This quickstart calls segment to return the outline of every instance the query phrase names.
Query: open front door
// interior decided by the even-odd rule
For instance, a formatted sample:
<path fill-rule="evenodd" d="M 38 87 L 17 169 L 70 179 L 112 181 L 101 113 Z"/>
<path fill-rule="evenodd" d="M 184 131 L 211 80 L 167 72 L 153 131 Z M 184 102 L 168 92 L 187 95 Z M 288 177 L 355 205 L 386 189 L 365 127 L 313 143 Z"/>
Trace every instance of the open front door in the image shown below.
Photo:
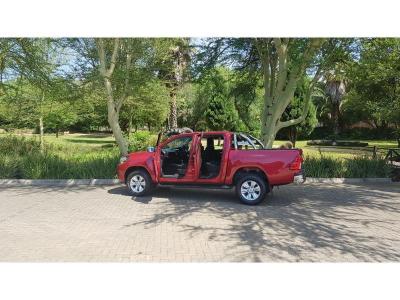
<path fill-rule="evenodd" d="M 196 136 L 191 133 L 174 136 L 172 137 L 158 146 L 156 154 L 156 164 L 159 181 L 161 183 L 186 183 L 193 182 L 195 169 L 194 166 L 194 152 L 196 144 Z"/>
<path fill-rule="evenodd" d="M 200 174 L 201 167 L 202 163 L 202 146 L 201 141 L 203 134 L 204 133 L 201 134 L 196 136 L 195 141 L 195 146 L 193 154 L 194 170 L 194 179 L 196 180 L 199 178 Z"/>

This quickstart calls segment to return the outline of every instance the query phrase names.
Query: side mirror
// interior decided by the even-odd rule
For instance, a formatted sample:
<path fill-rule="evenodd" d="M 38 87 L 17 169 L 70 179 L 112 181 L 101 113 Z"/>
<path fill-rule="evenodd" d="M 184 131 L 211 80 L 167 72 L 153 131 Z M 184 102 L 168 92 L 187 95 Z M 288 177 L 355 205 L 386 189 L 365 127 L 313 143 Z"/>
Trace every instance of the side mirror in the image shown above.
<path fill-rule="evenodd" d="M 148 147 L 147 148 L 147 152 L 155 152 L 155 147 L 150 146 Z"/>

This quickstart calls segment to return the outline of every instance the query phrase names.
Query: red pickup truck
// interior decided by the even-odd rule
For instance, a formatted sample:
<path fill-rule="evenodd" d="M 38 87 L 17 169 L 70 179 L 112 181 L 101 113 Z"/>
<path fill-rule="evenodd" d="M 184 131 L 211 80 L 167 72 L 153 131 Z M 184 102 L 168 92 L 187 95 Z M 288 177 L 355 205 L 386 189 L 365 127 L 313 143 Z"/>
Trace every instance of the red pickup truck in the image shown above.
<path fill-rule="evenodd" d="M 129 192 L 135 196 L 141 196 L 150 193 L 156 185 L 183 185 L 199 187 L 226 188 L 236 187 L 236 192 L 241 202 L 245 204 L 254 205 L 261 202 L 274 186 L 287 184 L 295 182 L 300 183 L 305 181 L 302 166 L 302 149 L 265 149 L 260 141 L 250 135 L 223 131 L 215 131 L 213 132 L 194 132 L 177 134 L 157 143 L 156 147 L 150 147 L 145 151 L 131 153 L 121 159 L 117 169 L 119 180 L 127 185 Z"/>

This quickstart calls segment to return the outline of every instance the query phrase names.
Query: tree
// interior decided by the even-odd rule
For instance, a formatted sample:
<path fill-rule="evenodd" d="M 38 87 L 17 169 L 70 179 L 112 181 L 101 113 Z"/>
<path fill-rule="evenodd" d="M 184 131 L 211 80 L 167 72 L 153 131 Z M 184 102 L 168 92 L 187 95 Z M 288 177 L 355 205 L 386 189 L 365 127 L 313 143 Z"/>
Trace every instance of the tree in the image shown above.
<path fill-rule="evenodd" d="M 170 109 L 168 118 L 169 128 L 178 128 L 178 126 L 177 96 L 187 78 L 188 73 L 187 69 L 190 59 L 190 53 L 189 38 L 170 38 L 168 39 L 160 39 L 155 41 L 154 46 L 157 53 L 157 65 L 159 76 L 164 82 L 169 91 L 170 99 Z"/>
<path fill-rule="evenodd" d="M 205 75 L 202 78 L 198 83 L 196 97 L 196 101 L 193 113 L 193 120 L 195 120 L 195 128 L 218 130 L 237 130 L 242 126 L 238 115 L 235 109 L 233 98 L 230 91 L 231 87 L 229 78 L 231 74 L 229 70 L 225 68 L 220 67 L 218 68 L 213 68 Z"/>
<path fill-rule="evenodd" d="M 59 132 L 66 129 L 72 125 L 76 122 L 78 118 L 77 113 L 73 110 L 71 110 L 71 104 L 64 102 L 56 102 L 51 105 L 50 111 L 44 116 L 44 121 L 47 125 L 47 128 L 56 131 L 56 136 L 58 139 Z"/>
<path fill-rule="evenodd" d="M 301 123 L 306 118 L 311 101 L 311 97 L 315 84 L 320 78 L 321 68 L 319 66 L 314 75 L 304 96 L 304 105 L 301 113 L 297 118 L 284 121 L 280 120 L 286 108 L 292 100 L 299 80 L 304 76 L 307 68 L 310 68 L 317 52 L 319 51 L 324 41 L 323 39 L 299 40 L 295 40 L 275 38 L 276 39 L 257 39 L 255 42 L 261 62 L 263 72 L 264 84 L 264 105 L 262 115 L 261 133 L 264 143 L 267 148 L 271 148 L 276 135 L 279 130 L 283 128 Z"/>
<path fill-rule="evenodd" d="M 164 84 L 155 79 L 147 81 L 144 85 L 138 86 L 135 90 L 134 94 L 128 97 L 122 108 L 121 119 L 121 126 L 127 131 L 129 135 L 133 127 L 137 128 L 140 127 L 147 126 L 148 130 L 156 129 L 160 129 L 167 116 L 168 112 L 169 92 Z"/>
<path fill-rule="evenodd" d="M 283 129 L 288 135 L 289 139 L 295 147 L 298 135 L 303 136 L 303 137 L 309 135 L 313 130 L 317 124 L 318 120 L 316 114 L 316 110 L 315 106 L 312 101 L 310 101 L 309 108 L 306 116 L 304 120 L 300 123 L 288 127 Z M 295 92 L 294 97 L 284 112 L 282 120 L 284 121 L 299 118 L 301 115 L 304 106 L 305 96 L 309 88 L 308 86 L 310 82 L 306 76 L 300 81 L 298 86 Z M 322 94 L 322 91 L 319 90 L 319 93 Z M 316 88 L 316 93 L 318 90 Z M 313 94 L 312 97 L 316 95 Z"/>
<path fill-rule="evenodd" d="M 331 45 L 323 47 L 325 39 L 256 38 L 258 39 L 212 39 L 204 48 L 198 57 L 205 62 L 200 68 L 216 62 L 227 63 L 238 69 L 261 73 L 263 77 L 264 95 L 264 101 L 261 114 L 261 136 L 266 148 L 271 148 L 278 130 L 302 122 L 306 116 L 309 108 L 311 95 L 315 85 L 321 77 L 321 70 L 329 59 L 325 58 L 331 54 Z M 307 70 L 312 78 L 306 96 L 302 113 L 298 118 L 285 121 L 281 121 L 281 117 L 293 98 L 298 81 L 305 75 Z"/>
<path fill-rule="evenodd" d="M 263 99 L 262 77 L 256 72 L 244 72 L 240 70 L 235 70 L 232 75 L 233 79 L 232 78 L 230 93 L 234 100 L 235 107 L 240 119 L 246 127 L 246 131 L 251 132 L 253 135 L 260 136 L 260 111 L 262 111 Z"/>
<path fill-rule="evenodd" d="M 58 50 L 53 39 L 42 39 L 21 38 L 17 39 L 8 39 L 6 44 L 7 46 L 7 51 L 6 55 L 8 60 L 7 68 L 8 72 L 8 83 L 16 82 L 17 84 L 10 86 L 13 88 L 19 88 L 28 83 L 29 99 L 34 105 L 35 118 L 38 122 L 40 133 L 40 143 L 42 151 L 44 146 L 44 125 L 43 121 L 46 107 L 49 106 L 47 102 L 52 96 L 51 94 L 57 93 L 58 88 L 54 88 L 54 76 L 58 67 L 57 58 Z M 17 92 L 16 97 L 22 97 Z"/>
<path fill-rule="evenodd" d="M 345 95 L 346 91 L 346 82 L 344 78 L 338 74 L 334 74 L 333 72 L 327 74 L 326 79 L 325 90 L 331 109 L 331 118 L 333 125 L 333 131 L 335 135 L 339 134 L 341 126 L 341 109 L 342 100 Z"/>
<path fill-rule="evenodd" d="M 119 123 L 119 115 L 121 107 L 124 101 L 128 95 L 126 93 L 119 99 L 115 99 L 113 93 L 112 77 L 117 61 L 118 54 L 120 46 L 120 41 L 117 37 L 113 42 L 113 46 L 111 54 L 110 62 L 108 64 L 106 57 L 106 48 L 104 39 L 101 38 L 96 41 L 98 51 L 100 68 L 100 73 L 103 78 L 107 96 L 108 122 L 113 132 L 116 141 L 119 147 L 121 155 L 127 155 L 128 151 L 128 144 L 123 135 Z M 128 73 L 131 65 L 132 57 L 130 53 L 127 53 L 126 56 L 126 63 L 125 61 L 127 79 L 128 77 Z"/>
<path fill-rule="evenodd" d="M 361 120 L 369 123 L 373 126 L 380 129 L 386 129 L 391 124 L 400 127 L 400 96 L 398 92 L 400 85 L 400 40 L 391 38 L 361 39 L 361 48 L 359 60 L 353 66 L 351 70 L 351 81 L 349 93 L 345 100 L 344 107 L 345 112 L 348 118 L 354 122 Z"/>
<path fill-rule="evenodd" d="M 96 40 L 96 46 L 98 54 L 98 62 L 99 72 L 104 84 L 107 102 L 108 121 L 120 150 L 121 155 L 126 155 L 128 152 L 128 143 L 124 136 L 119 122 L 121 108 L 128 98 L 133 95 L 138 86 L 145 83 L 153 74 L 150 69 L 152 66 L 151 62 L 153 53 L 151 45 L 147 39 L 105 39 L 101 38 Z"/>

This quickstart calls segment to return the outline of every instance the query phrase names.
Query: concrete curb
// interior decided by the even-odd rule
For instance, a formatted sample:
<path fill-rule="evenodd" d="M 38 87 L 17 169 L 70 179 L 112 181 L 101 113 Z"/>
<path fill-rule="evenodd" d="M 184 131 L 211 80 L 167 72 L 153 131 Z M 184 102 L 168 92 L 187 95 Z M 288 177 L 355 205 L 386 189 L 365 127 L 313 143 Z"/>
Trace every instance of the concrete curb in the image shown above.
<path fill-rule="evenodd" d="M 346 184 L 365 183 L 393 183 L 391 179 L 389 178 L 306 178 L 306 182 L 304 183 L 319 183 L 340 184 Z"/>
<path fill-rule="evenodd" d="M 81 185 L 92 186 L 115 185 L 120 184 L 119 179 L 70 179 L 66 180 L 62 179 L 40 179 L 36 180 L 24 179 L 0 179 L 0 186 L 72 186 Z"/>
<path fill-rule="evenodd" d="M 45 179 L 41 180 L 21 179 L 0 179 L 0 187 L 3 186 L 11 187 L 14 186 L 64 186 L 64 187 L 81 185 L 86 186 L 98 186 L 117 185 L 121 184 L 118 179 L 70 179 L 66 180 L 62 179 Z M 371 183 L 393 183 L 390 178 L 314 178 L 310 177 L 306 179 L 305 184 L 310 183 L 344 184 Z"/>

